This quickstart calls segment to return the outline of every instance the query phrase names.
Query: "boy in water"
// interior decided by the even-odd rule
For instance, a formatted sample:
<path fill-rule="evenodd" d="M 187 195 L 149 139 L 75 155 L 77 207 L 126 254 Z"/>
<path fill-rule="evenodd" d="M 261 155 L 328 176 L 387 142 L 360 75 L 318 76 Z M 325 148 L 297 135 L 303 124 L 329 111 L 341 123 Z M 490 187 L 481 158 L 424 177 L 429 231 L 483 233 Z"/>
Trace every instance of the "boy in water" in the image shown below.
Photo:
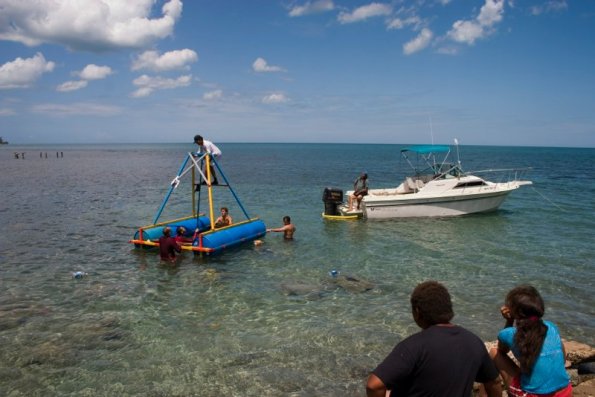
<path fill-rule="evenodd" d="M 175 262 L 176 258 L 176 252 L 180 253 L 181 249 L 179 245 L 173 237 L 171 237 L 171 228 L 166 226 L 163 230 L 163 236 L 159 238 L 159 244 L 160 256 L 162 260 L 171 262 Z"/>
<path fill-rule="evenodd" d="M 277 228 L 273 228 L 267 229 L 267 232 L 283 232 L 284 234 L 284 239 L 288 240 L 292 240 L 293 239 L 293 235 L 296 229 L 296 228 L 291 222 L 291 220 L 289 216 L 285 216 L 284 215 L 283 220 L 284 225 L 281 227 Z"/>
<path fill-rule="evenodd" d="M 221 207 L 221 216 L 218 217 L 215 223 L 215 228 L 219 228 L 232 225 L 233 221 L 231 216 L 229 215 L 229 211 L 227 207 Z"/>

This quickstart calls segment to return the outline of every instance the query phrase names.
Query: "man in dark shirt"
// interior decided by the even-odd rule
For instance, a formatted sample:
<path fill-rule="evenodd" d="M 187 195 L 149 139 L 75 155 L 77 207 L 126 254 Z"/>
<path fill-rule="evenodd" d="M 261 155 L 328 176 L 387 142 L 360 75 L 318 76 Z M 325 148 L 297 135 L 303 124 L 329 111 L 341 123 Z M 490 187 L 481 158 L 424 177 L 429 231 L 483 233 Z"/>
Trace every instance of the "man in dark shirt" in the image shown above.
<path fill-rule="evenodd" d="M 174 262 L 176 259 L 176 252 L 180 253 L 181 249 L 179 245 L 173 237 L 171 237 L 171 231 L 170 227 L 165 227 L 163 230 L 163 236 L 159 240 L 160 256 L 162 260 L 167 261 Z"/>
<path fill-rule="evenodd" d="M 435 396 L 470 397 L 474 380 L 484 384 L 488 397 L 501 397 L 502 392 L 497 370 L 490 358 L 483 342 L 471 332 L 450 322 L 454 315 L 449 293 L 443 285 L 435 281 L 426 281 L 415 288 L 411 296 L 412 315 L 416 323 L 422 330 L 400 342 L 378 367 L 369 376 L 366 389 L 368 397 L 384 397 L 389 389 L 391 397 L 405 396 L 410 397 Z"/>

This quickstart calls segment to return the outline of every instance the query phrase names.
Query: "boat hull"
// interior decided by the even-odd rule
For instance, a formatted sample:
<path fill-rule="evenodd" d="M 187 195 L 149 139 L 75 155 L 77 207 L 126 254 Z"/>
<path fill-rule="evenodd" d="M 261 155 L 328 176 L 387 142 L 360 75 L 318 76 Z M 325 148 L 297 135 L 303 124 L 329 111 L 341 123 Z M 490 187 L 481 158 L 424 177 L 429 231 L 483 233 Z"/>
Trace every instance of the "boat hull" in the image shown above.
<path fill-rule="evenodd" d="M 389 195 L 380 200 L 367 200 L 367 196 L 362 203 L 367 219 L 383 219 L 417 217 L 442 217 L 459 216 L 468 214 L 495 211 L 503 202 L 512 189 L 489 193 L 484 193 L 473 195 L 468 194 L 464 195 L 444 197 L 418 197 L 404 196 L 395 195 L 392 199 Z"/>

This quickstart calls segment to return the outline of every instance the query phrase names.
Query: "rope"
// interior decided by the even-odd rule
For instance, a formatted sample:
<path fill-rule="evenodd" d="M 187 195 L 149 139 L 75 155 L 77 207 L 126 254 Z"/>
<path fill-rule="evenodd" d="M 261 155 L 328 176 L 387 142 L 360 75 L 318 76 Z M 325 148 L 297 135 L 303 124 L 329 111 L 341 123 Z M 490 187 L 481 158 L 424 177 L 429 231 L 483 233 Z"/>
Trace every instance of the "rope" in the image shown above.
<path fill-rule="evenodd" d="M 536 189 L 533 187 L 531 187 L 534 192 L 535 192 L 548 202 L 554 206 L 558 209 L 564 212 L 566 212 L 566 210 L 565 210 L 559 206 L 542 194 Z"/>

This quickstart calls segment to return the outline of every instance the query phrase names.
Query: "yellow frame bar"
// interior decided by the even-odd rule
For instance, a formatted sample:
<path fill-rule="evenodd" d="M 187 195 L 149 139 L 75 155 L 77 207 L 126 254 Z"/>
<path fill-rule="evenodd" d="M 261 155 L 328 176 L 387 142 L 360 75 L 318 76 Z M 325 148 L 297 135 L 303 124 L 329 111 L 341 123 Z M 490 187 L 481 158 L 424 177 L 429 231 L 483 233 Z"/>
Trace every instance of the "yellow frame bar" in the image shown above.
<path fill-rule="evenodd" d="M 213 206 L 213 197 L 212 190 L 211 177 L 210 156 L 210 152 L 206 157 L 206 165 L 207 183 L 208 189 L 209 207 L 210 221 L 211 225 L 211 229 L 215 229 L 214 211 Z"/>

